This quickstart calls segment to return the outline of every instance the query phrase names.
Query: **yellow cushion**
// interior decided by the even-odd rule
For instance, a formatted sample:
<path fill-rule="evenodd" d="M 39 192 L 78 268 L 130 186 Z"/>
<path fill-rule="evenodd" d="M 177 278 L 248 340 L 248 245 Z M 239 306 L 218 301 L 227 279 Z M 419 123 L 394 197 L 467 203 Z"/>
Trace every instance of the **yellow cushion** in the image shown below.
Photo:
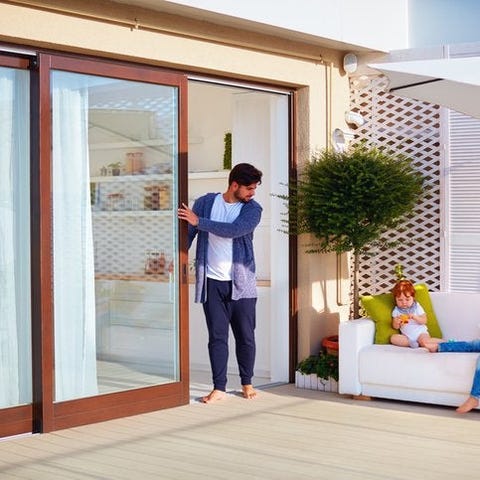
<path fill-rule="evenodd" d="M 392 316 L 392 311 L 395 305 L 392 293 L 386 293 L 373 296 L 367 295 L 361 297 L 361 302 L 367 314 L 376 324 L 374 342 L 377 344 L 390 344 L 390 335 L 400 332 L 392 328 L 391 324 Z M 427 326 L 430 336 L 438 338 L 442 338 L 442 333 L 437 320 L 429 294 L 428 287 L 424 284 L 419 284 L 414 286 L 416 299 L 424 309 L 427 316 Z"/>

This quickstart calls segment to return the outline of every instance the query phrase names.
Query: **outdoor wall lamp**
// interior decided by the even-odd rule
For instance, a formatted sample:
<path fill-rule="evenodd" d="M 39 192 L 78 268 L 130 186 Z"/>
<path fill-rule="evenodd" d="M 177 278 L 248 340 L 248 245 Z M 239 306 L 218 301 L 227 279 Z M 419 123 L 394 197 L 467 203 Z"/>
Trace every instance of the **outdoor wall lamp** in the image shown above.
<path fill-rule="evenodd" d="M 347 123 L 355 125 L 356 127 L 360 127 L 365 124 L 365 120 L 363 116 L 359 113 L 351 111 L 347 111 L 349 112 L 345 112 L 345 120 Z"/>
<path fill-rule="evenodd" d="M 353 86 L 358 89 L 363 89 L 369 87 L 371 82 L 370 77 L 367 75 L 361 75 L 358 77 L 354 77 L 352 81 Z"/>
<path fill-rule="evenodd" d="M 337 127 L 332 134 L 332 141 L 334 150 L 341 153 L 345 151 L 348 145 L 355 135 L 352 131 L 345 131 Z"/>
<path fill-rule="evenodd" d="M 347 53 L 343 58 L 343 67 L 346 73 L 353 73 L 357 70 L 358 62 L 357 57 L 355 54 L 351 53 Z"/>

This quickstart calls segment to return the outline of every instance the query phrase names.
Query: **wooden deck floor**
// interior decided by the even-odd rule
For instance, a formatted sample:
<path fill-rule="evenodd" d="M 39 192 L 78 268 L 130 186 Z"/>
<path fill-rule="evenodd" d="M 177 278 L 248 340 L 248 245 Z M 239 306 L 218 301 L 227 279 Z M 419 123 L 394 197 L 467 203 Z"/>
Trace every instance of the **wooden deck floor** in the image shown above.
<path fill-rule="evenodd" d="M 257 400 L 247 401 L 232 392 L 225 401 L 210 406 L 194 402 L 187 406 L 40 435 L 13 438 L 0 442 L 0 476 L 2 480 L 19 479 L 78 480 L 223 479 L 338 479 L 425 480 L 478 479 L 480 463 L 480 410 L 463 416 L 456 414 L 455 409 L 385 401 L 357 401 L 335 394 L 296 389 L 292 384 L 260 390 Z"/>

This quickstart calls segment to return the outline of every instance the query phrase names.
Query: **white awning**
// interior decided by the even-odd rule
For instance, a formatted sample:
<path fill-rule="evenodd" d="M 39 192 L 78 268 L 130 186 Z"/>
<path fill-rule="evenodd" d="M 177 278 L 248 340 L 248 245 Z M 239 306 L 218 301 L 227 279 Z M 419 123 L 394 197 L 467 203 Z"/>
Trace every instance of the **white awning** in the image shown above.
<path fill-rule="evenodd" d="M 389 78 L 389 91 L 398 95 L 443 106 L 474 117 L 480 118 L 480 57 L 470 57 L 466 58 L 456 58 L 421 60 L 376 64 L 370 64 L 369 67 L 380 71 Z"/>

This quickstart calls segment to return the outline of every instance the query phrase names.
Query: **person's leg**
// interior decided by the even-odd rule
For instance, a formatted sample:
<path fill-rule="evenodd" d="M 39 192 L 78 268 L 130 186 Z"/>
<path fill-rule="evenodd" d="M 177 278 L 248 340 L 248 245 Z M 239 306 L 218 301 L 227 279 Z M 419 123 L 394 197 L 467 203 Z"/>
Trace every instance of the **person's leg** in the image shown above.
<path fill-rule="evenodd" d="M 439 351 L 439 344 L 446 342 L 446 340 L 437 338 L 430 338 L 430 340 L 425 342 L 423 346 L 424 347 L 426 348 L 432 353 Z"/>
<path fill-rule="evenodd" d="M 219 400 L 224 397 L 227 383 L 228 345 L 228 339 L 230 315 L 229 301 L 231 293 L 231 282 L 225 282 L 209 279 L 207 279 L 207 300 L 203 305 L 209 336 L 208 349 L 212 373 L 213 391 L 202 400 L 207 403 L 214 400 Z"/>
<path fill-rule="evenodd" d="M 418 345 L 421 347 L 425 347 L 426 344 L 433 343 L 429 341 L 431 340 L 431 338 L 428 333 L 422 333 L 424 334 L 420 334 L 417 339 Z"/>
<path fill-rule="evenodd" d="M 477 359 L 475 371 L 471 390 L 470 395 L 464 403 L 458 407 L 456 411 L 459 413 L 466 413 L 475 408 L 479 406 L 480 402 L 480 355 Z"/>
<path fill-rule="evenodd" d="M 407 336 L 402 334 L 393 334 L 390 338 L 390 343 L 397 346 L 405 347 L 409 347 L 409 340 Z"/>
<path fill-rule="evenodd" d="M 440 343 L 436 345 L 431 345 L 432 349 L 429 348 L 430 351 L 447 352 L 480 352 L 480 341 L 479 339 L 471 341 L 448 341 Z M 472 384 L 470 395 L 464 403 L 458 407 L 456 411 L 459 413 L 466 413 L 479 406 L 480 388 L 480 356 L 477 360 L 476 367 Z"/>
<path fill-rule="evenodd" d="M 256 393 L 252 385 L 252 379 L 254 372 L 254 367 L 256 351 L 255 337 L 256 315 L 256 298 L 249 298 L 232 301 L 232 309 L 231 324 L 236 346 L 236 353 L 243 393 L 246 398 L 254 398 Z"/>
<path fill-rule="evenodd" d="M 437 351 L 440 352 L 480 352 L 480 339 L 470 341 L 450 341 L 444 342 L 439 344 Z"/>
<path fill-rule="evenodd" d="M 424 347 L 428 349 L 432 344 L 436 345 L 436 344 L 444 342 L 444 340 L 439 338 L 431 337 L 428 333 L 424 333 L 419 336 L 417 340 L 419 344 L 419 346 Z"/>

